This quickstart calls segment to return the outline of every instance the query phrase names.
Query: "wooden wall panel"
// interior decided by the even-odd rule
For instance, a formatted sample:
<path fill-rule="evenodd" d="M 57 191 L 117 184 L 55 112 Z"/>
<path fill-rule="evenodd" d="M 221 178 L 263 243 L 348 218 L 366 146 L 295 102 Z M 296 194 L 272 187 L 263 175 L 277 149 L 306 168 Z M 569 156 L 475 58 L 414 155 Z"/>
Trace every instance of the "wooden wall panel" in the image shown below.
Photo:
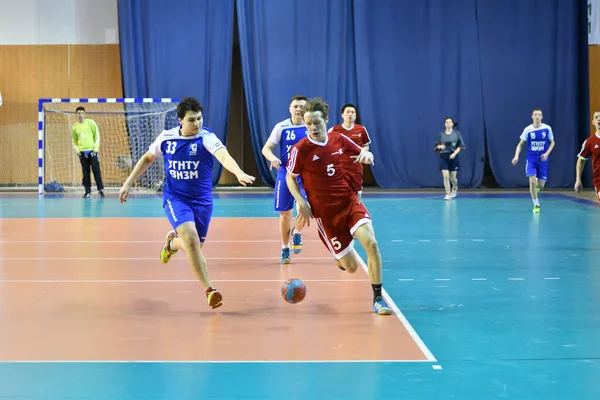
<path fill-rule="evenodd" d="M 38 118 L 37 107 L 38 99 L 44 97 L 122 97 L 122 88 L 119 49 L 119 45 L 39 45 L 7 46 L 0 46 L 0 88 L 4 103 L 0 109 L 0 158 L 2 165 L 0 169 L 0 185 L 25 184 L 37 184 L 37 122 Z"/>

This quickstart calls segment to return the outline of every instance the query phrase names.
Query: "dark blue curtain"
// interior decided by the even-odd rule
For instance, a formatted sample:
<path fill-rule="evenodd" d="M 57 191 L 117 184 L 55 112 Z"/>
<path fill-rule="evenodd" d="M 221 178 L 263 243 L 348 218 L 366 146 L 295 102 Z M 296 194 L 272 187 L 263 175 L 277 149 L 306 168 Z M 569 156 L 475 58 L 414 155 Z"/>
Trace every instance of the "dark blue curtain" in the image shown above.
<path fill-rule="evenodd" d="M 439 168 L 439 155 L 433 152 L 433 144 L 437 136 L 444 128 L 444 118 L 451 117 L 459 122 L 458 130 L 462 133 L 467 149 L 460 154 L 459 185 L 476 188 L 482 180 L 485 154 L 479 54 L 478 50 L 475 0 L 380 0 L 375 3 L 369 0 L 354 0 L 354 13 L 359 105 L 363 121 L 372 133 L 372 148 L 376 161 L 372 169 L 377 181 L 382 188 L 415 188 L 441 186 L 443 182 Z"/>
<path fill-rule="evenodd" d="M 255 156 L 263 181 L 272 186 L 274 182 L 275 171 L 269 171 L 268 164 L 262 155 L 261 150 L 275 124 L 291 116 L 288 110 L 291 97 L 297 94 L 303 94 L 309 97 L 322 97 L 327 100 L 331 108 L 329 125 L 340 123 L 340 108 L 345 102 L 357 102 L 353 25 L 351 0 L 307 0 L 300 2 L 293 0 L 264 1 L 260 0 L 237 0 L 237 9 L 244 84 Z"/>
<path fill-rule="evenodd" d="M 587 51 L 585 1 L 541 0 L 509 0 L 497 1 L 477 0 L 477 14 L 486 136 L 489 148 L 490 165 L 499 184 L 503 187 L 528 186 L 523 152 L 518 165 L 513 167 L 511 163 L 519 137 L 525 127 L 532 123 L 531 116 L 533 108 L 541 108 L 544 116 L 543 122 L 551 126 L 555 136 L 556 146 L 549 159 L 548 187 L 567 187 L 574 184 L 576 155 L 583 138 L 589 135 L 588 104 Z"/>
<path fill-rule="evenodd" d="M 226 142 L 231 73 L 234 18 L 234 0 L 173 0 L 169 1 L 157 0 L 118 0 L 119 33 L 124 93 L 125 97 L 172 97 L 179 98 L 190 96 L 197 97 L 205 108 L 203 115 L 205 125 L 212 129 L 222 141 Z M 217 184 L 221 170 L 220 165 L 215 159 L 215 167 L 213 173 L 213 183 Z"/>

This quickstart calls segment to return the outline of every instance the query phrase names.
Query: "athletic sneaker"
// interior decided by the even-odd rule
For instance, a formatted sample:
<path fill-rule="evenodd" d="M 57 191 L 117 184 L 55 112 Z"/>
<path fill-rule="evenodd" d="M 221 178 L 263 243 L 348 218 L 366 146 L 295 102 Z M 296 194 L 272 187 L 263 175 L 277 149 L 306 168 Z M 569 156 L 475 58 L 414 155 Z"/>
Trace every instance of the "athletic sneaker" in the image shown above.
<path fill-rule="evenodd" d="M 292 236 L 292 251 L 297 254 L 301 252 L 302 250 L 302 234 L 300 233 L 294 233 Z"/>
<path fill-rule="evenodd" d="M 177 237 L 177 233 L 173 230 L 170 230 L 167 234 L 166 239 L 166 243 L 163 247 L 161 251 L 160 256 L 162 263 L 168 263 L 171 258 L 178 250 L 172 250 L 170 246 L 173 239 Z"/>
<path fill-rule="evenodd" d="M 211 287 L 209 287 L 206 291 L 207 301 L 209 306 L 214 309 L 219 307 L 223 304 L 222 299 L 223 299 L 221 294 L 215 289 Z"/>
<path fill-rule="evenodd" d="M 291 258 L 290 249 L 288 248 L 283 248 L 281 252 L 281 256 L 280 263 L 283 264 L 290 264 L 291 262 Z"/>
<path fill-rule="evenodd" d="M 379 315 L 390 315 L 392 314 L 392 310 L 381 296 L 378 296 L 375 300 L 373 304 L 373 309 L 372 307 L 373 312 L 378 314 Z"/>

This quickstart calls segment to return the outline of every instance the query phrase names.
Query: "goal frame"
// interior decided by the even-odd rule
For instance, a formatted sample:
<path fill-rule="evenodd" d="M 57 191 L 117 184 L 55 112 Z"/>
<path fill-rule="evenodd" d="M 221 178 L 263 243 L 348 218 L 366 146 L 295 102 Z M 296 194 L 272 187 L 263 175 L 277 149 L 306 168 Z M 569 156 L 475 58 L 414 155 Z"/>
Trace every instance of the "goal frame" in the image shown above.
<path fill-rule="evenodd" d="M 83 105 L 87 103 L 176 103 L 180 102 L 180 98 L 39 98 L 38 103 L 38 195 L 44 195 L 45 151 L 45 133 L 44 129 L 45 113 L 44 104 L 49 103 L 68 103 L 77 104 L 81 103 Z"/>

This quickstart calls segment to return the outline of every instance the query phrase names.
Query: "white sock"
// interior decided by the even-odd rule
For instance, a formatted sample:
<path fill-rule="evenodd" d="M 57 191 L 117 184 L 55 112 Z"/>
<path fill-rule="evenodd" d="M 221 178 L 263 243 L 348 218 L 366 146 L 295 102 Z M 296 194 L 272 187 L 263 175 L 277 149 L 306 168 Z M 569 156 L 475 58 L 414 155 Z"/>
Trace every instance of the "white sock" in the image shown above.
<path fill-rule="evenodd" d="M 540 206 L 539 202 L 539 198 L 535 199 L 533 199 L 533 201 L 534 205 L 539 207 Z"/>
<path fill-rule="evenodd" d="M 289 249 L 289 244 L 282 244 L 282 249 Z"/>

